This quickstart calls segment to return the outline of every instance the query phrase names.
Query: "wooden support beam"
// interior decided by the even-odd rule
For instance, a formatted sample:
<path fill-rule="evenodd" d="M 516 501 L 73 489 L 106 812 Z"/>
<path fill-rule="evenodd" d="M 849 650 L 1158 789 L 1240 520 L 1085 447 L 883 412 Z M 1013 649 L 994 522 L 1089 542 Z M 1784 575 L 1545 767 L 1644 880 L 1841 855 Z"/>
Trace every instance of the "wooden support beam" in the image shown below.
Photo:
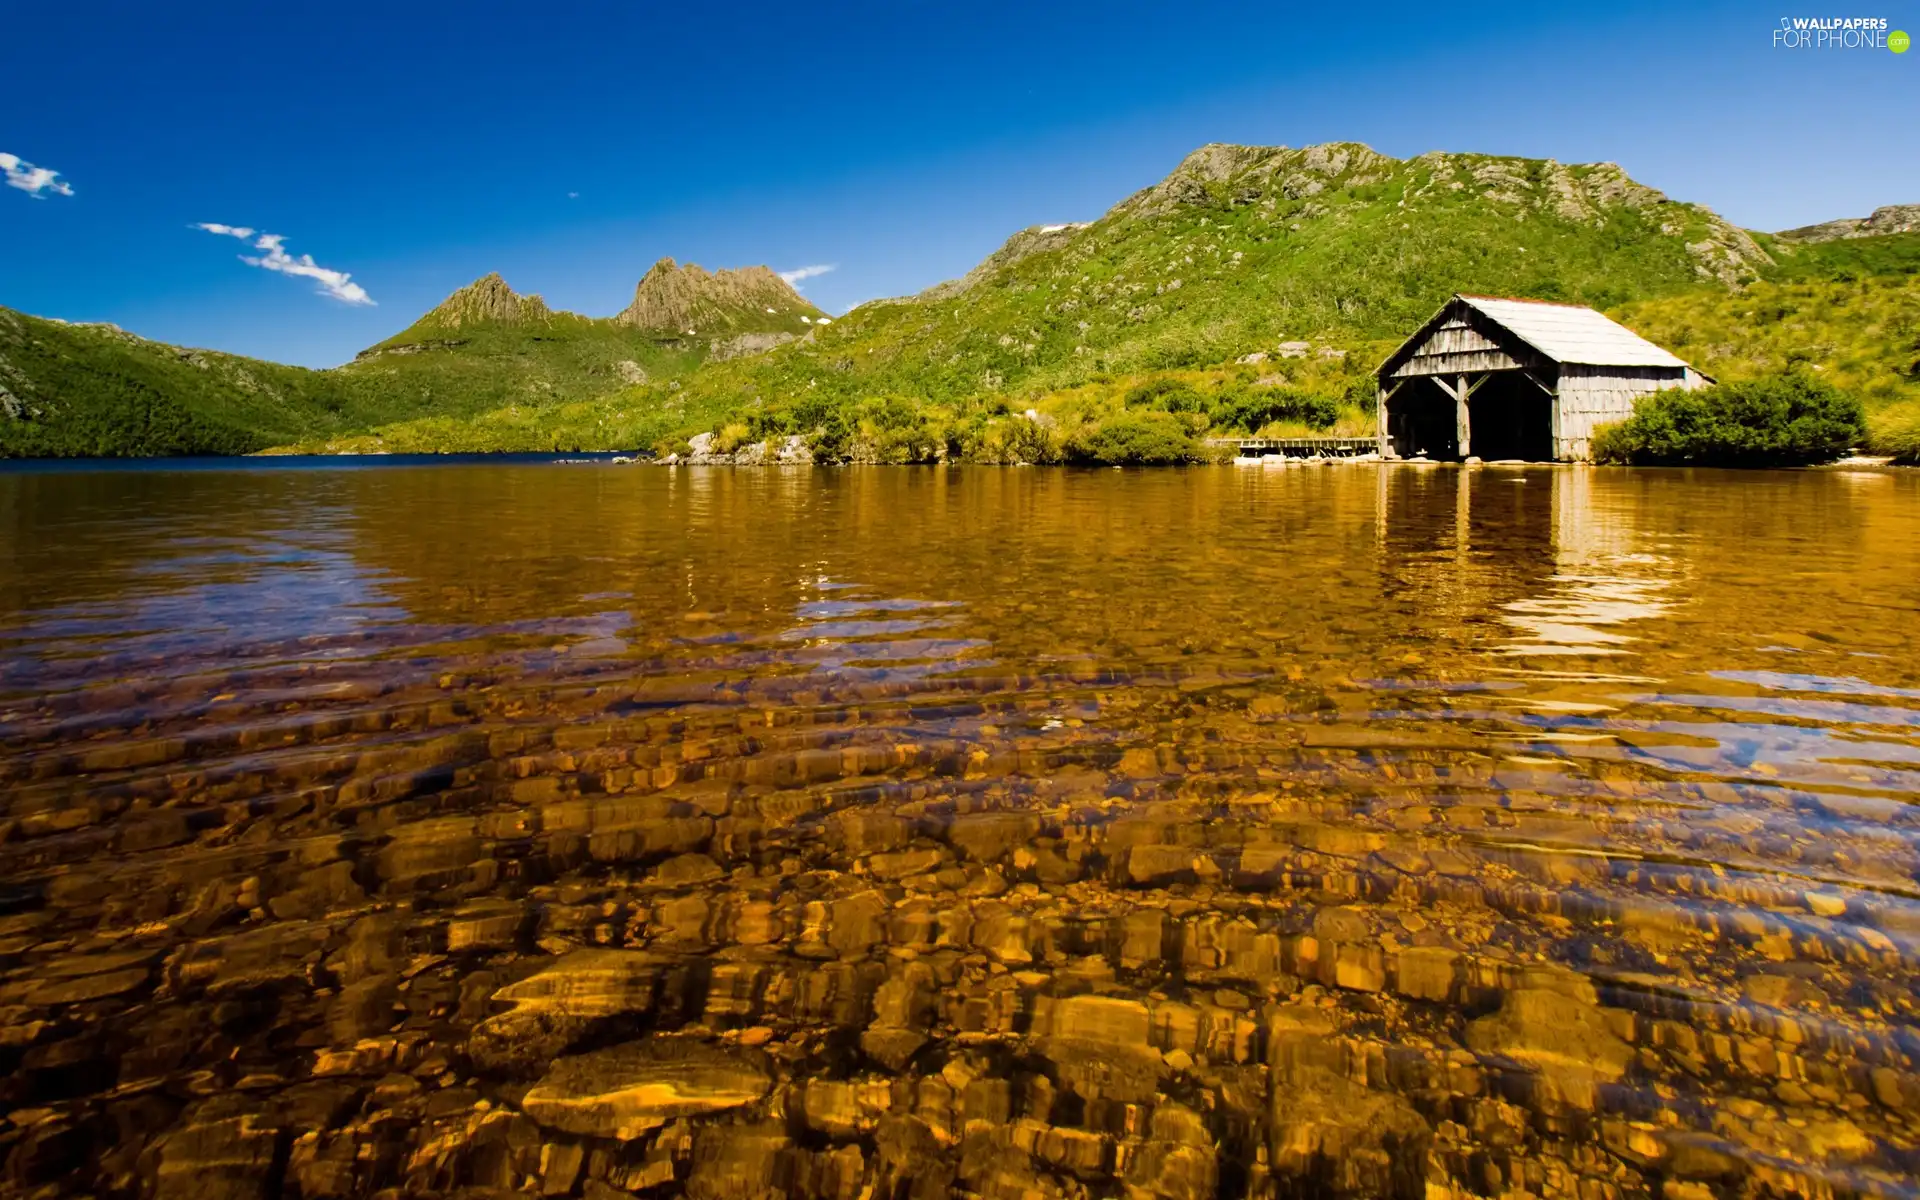
<path fill-rule="evenodd" d="M 1532 371 L 1522 368 L 1518 373 L 1539 388 L 1550 397 L 1555 397 L 1557 393 Z"/>
<path fill-rule="evenodd" d="M 1473 390 L 1469 385 L 1467 375 L 1461 374 L 1456 377 L 1456 386 L 1453 392 L 1456 403 L 1456 429 L 1458 453 L 1462 460 L 1471 456 L 1471 426 L 1469 400 Z"/>

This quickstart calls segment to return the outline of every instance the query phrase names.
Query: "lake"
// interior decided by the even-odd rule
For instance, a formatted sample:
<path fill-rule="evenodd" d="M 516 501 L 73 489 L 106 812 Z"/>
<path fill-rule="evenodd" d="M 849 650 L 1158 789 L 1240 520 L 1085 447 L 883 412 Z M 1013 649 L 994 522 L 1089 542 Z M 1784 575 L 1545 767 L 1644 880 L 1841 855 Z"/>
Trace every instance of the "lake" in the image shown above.
<path fill-rule="evenodd" d="M 1345 466 L 1141 471 L 985 468 L 716 469 L 494 462 L 341 470 L 310 463 L 267 469 L 0 472 L 0 1157 L 10 1194 L 217 1198 L 421 1193 L 856 1197 L 1017 1196 L 1913 1196 L 1920 1164 L 1920 472 L 1717 472 Z"/>

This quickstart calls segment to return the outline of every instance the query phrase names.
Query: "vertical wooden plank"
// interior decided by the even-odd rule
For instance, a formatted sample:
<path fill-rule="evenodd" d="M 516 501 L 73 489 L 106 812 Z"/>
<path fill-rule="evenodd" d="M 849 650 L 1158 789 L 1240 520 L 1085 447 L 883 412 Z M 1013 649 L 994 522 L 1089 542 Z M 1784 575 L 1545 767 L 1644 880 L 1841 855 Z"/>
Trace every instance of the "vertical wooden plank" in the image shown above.
<path fill-rule="evenodd" d="M 1389 457 L 1391 451 L 1388 430 L 1387 394 L 1383 381 L 1377 381 L 1377 452 L 1383 458 Z"/>
<path fill-rule="evenodd" d="M 1466 374 L 1457 376 L 1454 394 L 1456 405 L 1456 424 L 1458 451 L 1460 457 L 1464 460 L 1471 455 L 1471 428 L 1469 410 L 1469 399 L 1470 395 Z"/>

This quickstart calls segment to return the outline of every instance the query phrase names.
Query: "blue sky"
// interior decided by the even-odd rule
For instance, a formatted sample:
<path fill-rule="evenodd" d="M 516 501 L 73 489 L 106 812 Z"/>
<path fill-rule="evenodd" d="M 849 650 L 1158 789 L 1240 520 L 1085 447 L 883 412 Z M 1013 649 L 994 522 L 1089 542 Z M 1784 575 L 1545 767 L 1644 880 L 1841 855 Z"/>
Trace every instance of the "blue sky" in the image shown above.
<path fill-rule="evenodd" d="M 1635 178 L 1755 228 L 1776 229 L 1920 200 L 1910 129 L 1920 108 L 1920 51 L 1776 50 L 1769 36 L 1791 4 L 1355 5 L 933 2 L 552 4 L 98 4 L 14 5 L 0 47 L 0 152 L 58 173 L 73 194 L 0 187 L 0 304 L 44 315 L 114 322 L 148 337 L 327 366 L 398 330 L 452 289 L 492 269 L 557 306 L 601 316 L 622 308 L 645 267 L 664 254 L 710 266 L 835 267 L 802 286 L 830 312 L 959 275 L 1023 225 L 1092 218 L 1209 140 L 1294 145 L 1353 139 L 1400 157 L 1438 148 L 1622 163 Z M 1875 1 L 1859 11 L 1920 34 L 1920 0 L 1881 10 Z M 305 256 L 352 279 L 290 275 Z M 253 229 L 244 241 L 193 228 L 199 222 Z"/>

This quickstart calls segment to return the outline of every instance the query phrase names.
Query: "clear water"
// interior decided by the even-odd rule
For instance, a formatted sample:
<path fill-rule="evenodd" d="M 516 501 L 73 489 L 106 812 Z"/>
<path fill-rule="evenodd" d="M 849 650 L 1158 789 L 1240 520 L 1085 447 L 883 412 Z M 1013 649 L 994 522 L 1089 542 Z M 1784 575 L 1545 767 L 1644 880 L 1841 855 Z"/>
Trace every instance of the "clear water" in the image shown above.
<path fill-rule="evenodd" d="M 485 463 L 356 469 L 0 473 L 0 1149 L 6 1186 L 24 1194 L 326 1196 L 457 1191 L 727 1196 L 1914 1195 L 1919 1168 L 1920 472 L 1725 473 L 1484 468 L 743 470 Z"/>

